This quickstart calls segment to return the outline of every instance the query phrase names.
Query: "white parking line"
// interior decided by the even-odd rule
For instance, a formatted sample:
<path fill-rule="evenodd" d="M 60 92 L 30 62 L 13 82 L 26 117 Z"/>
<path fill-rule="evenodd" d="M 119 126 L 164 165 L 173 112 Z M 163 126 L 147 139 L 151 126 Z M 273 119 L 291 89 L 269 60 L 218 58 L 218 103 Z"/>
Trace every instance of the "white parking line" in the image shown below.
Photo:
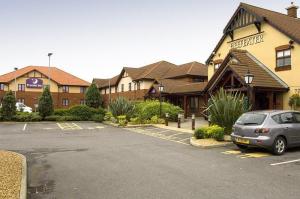
<path fill-rule="evenodd" d="M 23 131 L 25 131 L 27 126 L 27 124 L 26 122 L 23 128 Z"/>
<path fill-rule="evenodd" d="M 282 162 L 270 164 L 272 166 L 274 166 L 286 164 L 297 162 L 300 162 L 300 159 L 295 159 L 297 160 L 294 160 Z"/>

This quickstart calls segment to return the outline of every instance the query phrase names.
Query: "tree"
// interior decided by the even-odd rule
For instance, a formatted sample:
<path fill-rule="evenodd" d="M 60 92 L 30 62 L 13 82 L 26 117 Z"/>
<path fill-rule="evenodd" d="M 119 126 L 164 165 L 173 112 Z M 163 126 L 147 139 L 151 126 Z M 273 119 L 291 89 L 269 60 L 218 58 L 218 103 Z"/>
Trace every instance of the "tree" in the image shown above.
<path fill-rule="evenodd" d="M 85 94 L 86 105 L 90 107 L 97 108 L 99 108 L 102 104 L 102 99 L 98 89 L 96 85 L 95 84 L 91 84 L 86 93 Z"/>
<path fill-rule="evenodd" d="M 16 113 L 16 100 L 14 95 L 12 91 L 8 91 L 3 98 L 2 105 L 2 115 L 5 120 L 11 120 Z"/>
<path fill-rule="evenodd" d="M 39 97 L 39 102 L 38 107 L 39 115 L 43 118 L 52 114 L 54 110 L 53 106 L 53 102 L 51 94 L 48 85 L 44 90 L 40 98 Z"/>

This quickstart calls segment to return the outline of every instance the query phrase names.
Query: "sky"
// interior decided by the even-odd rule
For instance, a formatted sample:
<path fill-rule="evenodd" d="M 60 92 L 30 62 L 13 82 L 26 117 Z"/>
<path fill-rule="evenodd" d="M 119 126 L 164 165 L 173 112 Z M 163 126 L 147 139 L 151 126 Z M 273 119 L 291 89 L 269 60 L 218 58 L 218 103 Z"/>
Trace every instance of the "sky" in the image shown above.
<path fill-rule="evenodd" d="M 12 71 L 14 67 L 21 68 L 29 65 L 48 66 L 48 52 L 53 53 L 51 60 L 51 66 L 56 66 L 83 79 L 91 82 L 93 78 L 107 78 L 119 74 L 123 67 L 139 67 L 163 60 L 178 64 L 182 64 L 193 61 L 204 63 L 221 37 L 225 26 L 240 3 L 238 0 L 50 0 L 0 0 L 0 75 Z M 290 5 L 290 0 L 244 0 L 243 2 L 276 11 L 286 13 L 285 8 Z M 300 6 L 300 0 L 294 2 Z"/>

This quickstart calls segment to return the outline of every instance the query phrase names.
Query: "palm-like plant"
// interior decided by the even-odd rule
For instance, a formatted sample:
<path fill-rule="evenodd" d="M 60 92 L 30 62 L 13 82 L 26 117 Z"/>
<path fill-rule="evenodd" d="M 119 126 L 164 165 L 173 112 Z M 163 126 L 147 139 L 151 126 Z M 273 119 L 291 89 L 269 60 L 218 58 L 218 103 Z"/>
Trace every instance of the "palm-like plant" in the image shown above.
<path fill-rule="evenodd" d="M 231 133 L 232 129 L 232 127 L 236 121 L 243 113 L 248 111 L 250 108 L 245 107 L 245 100 L 246 100 L 243 94 L 239 92 L 228 92 L 221 88 L 216 94 L 211 96 L 209 103 L 209 107 L 207 109 L 209 113 L 209 117 L 212 124 L 216 124 L 220 126 L 225 128 L 225 133 L 227 134 Z"/>
<path fill-rule="evenodd" d="M 122 115 L 126 115 L 128 119 L 129 118 L 134 114 L 135 107 L 133 103 L 129 101 L 122 97 L 120 97 L 115 100 L 109 105 L 110 110 L 114 117 L 115 117 Z"/>

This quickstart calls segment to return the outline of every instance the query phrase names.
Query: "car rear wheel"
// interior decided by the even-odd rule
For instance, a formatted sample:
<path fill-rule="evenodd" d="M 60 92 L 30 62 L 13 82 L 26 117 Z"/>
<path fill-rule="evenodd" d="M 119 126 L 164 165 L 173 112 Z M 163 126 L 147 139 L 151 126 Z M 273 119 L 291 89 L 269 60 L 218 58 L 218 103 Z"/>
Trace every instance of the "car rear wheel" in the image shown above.
<path fill-rule="evenodd" d="M 286 140 L 282 137 L 277 137 L 274 142 L 273 147 L 273 153 L 276 155 L 281 155 L 285 153 L 287 147 Z"/>

